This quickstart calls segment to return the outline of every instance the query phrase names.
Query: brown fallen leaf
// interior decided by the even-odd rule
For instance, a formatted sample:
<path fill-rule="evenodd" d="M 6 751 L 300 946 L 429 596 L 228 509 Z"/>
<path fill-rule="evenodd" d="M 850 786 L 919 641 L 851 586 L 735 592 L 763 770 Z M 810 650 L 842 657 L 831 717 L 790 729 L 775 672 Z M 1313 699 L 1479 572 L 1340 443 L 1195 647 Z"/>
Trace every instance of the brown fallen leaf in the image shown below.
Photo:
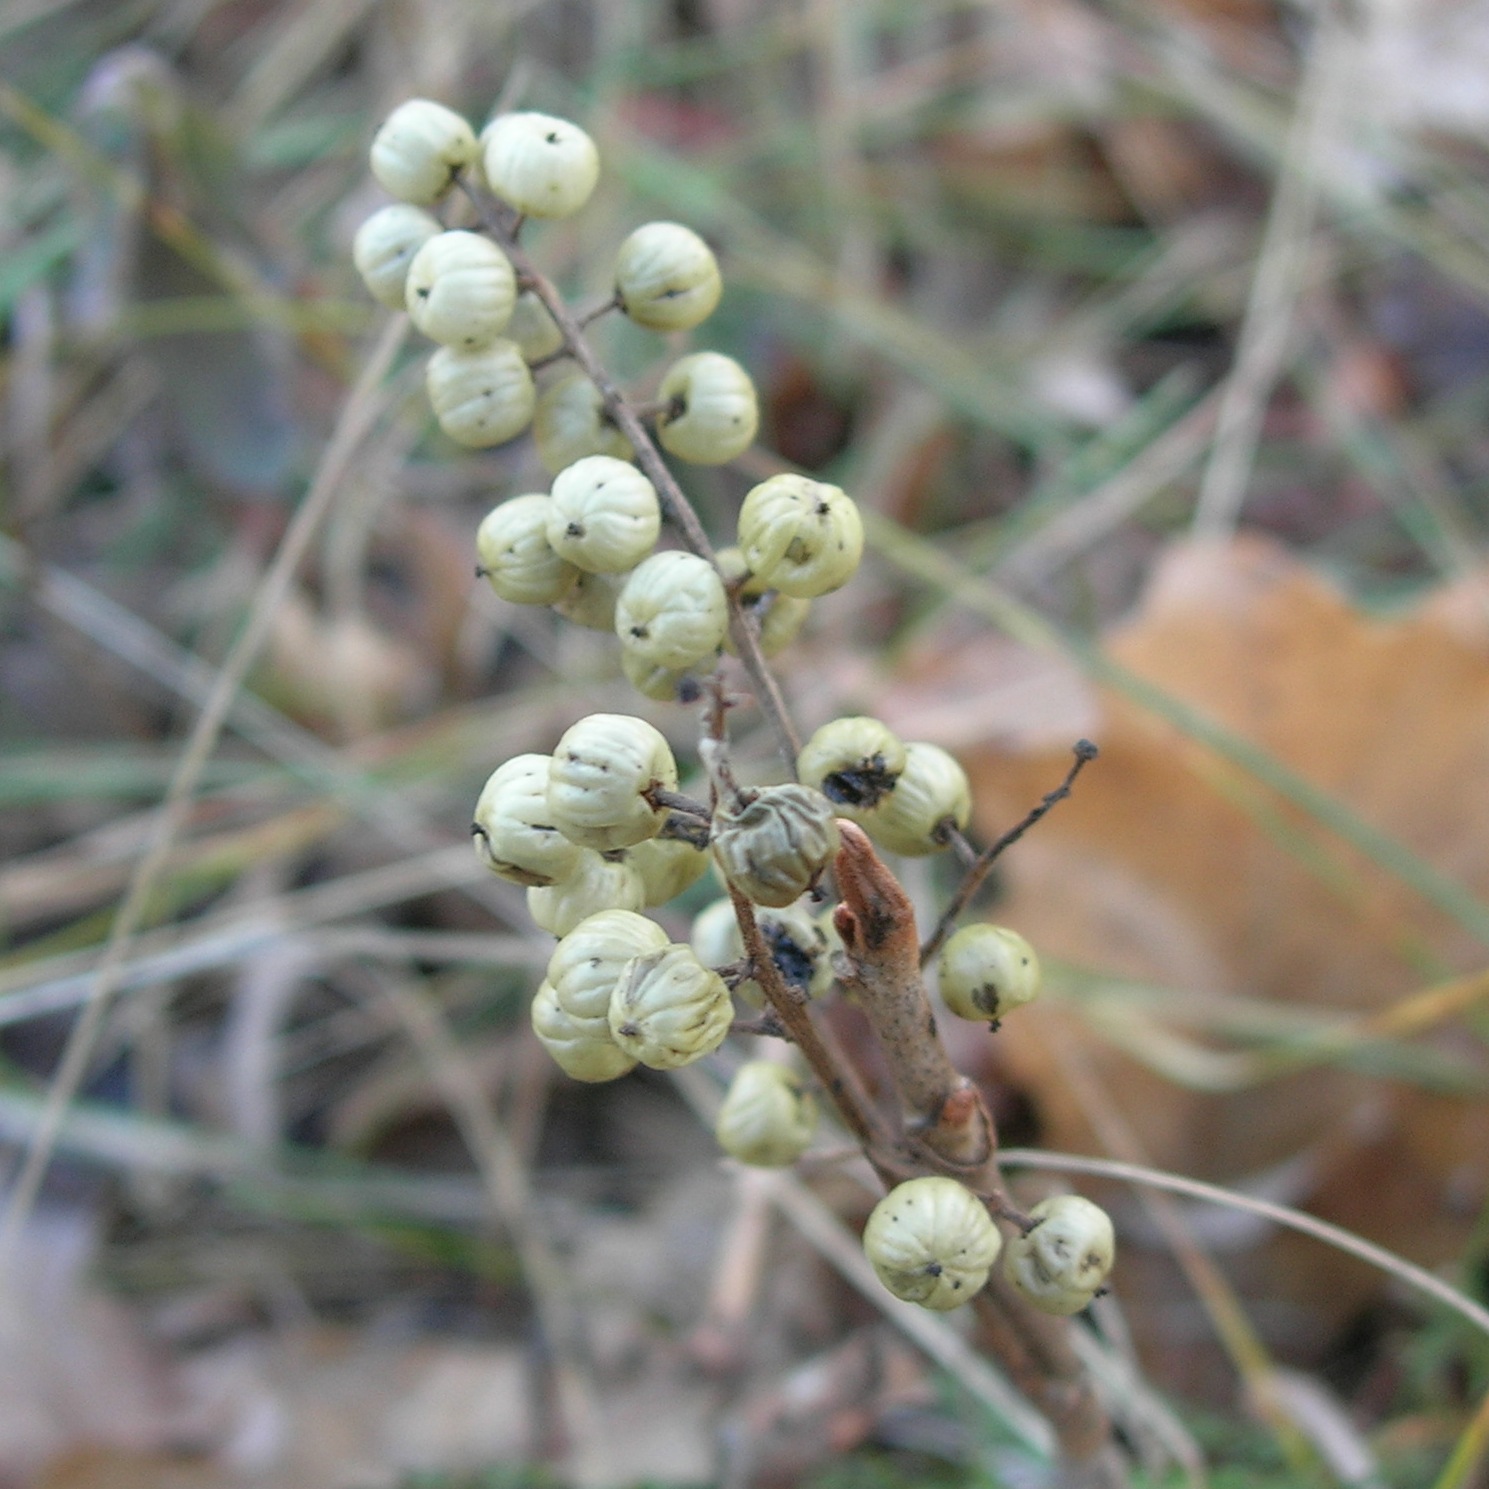
<path fill-rule="evenodd" d="M 1111 689 L 1084 688 L 1097 718 L 1083 725 L 1103 751 L 1074 794 L 1005 859 L 1008 891 L 996 917 L 1026 934 L 1053 964 L 1053 996 L 1009 1019 L 995 1041 L 963 1025 L 962 1055 L 1019 1087 L 1036 1105 L 1042 1143 L 1071 1151 L 1112 1152 L 1124 1123 L 1143 1160 L 1177 1171 L 1249 1186 L 1333 1220 L 1417 1260 L 1438 1264 L 1455 1256 L 1489 1190 L 1489 1105 L 1480 1093 L 1448 1094 L 1322 1062 L 1269 1077 L 1228 1030 L 1238 1019 L 1309 1015 L 1355 1021 L 1449 975 L 1482 969 L 1489 950 L 1450 916 L 1252 778 Z M 1374 619 L 1276 545 L 1248 538 L 1225 545 L 1175 545 L 1162 560 L 1135 615 L 1105 640 L 1110 658 L 1255 745 L 1481 899 L 1489 899 L 1489 673 L 1481 592 L 1459 588 L 1396 619 Z M 1197 1210 L 1192 1219 L 1274 1347 L 1312 1360 L 1383 1286 L 1383 1278 L 1313 1242 Z M 997 743 L 958 746 L 973 781 L 980 833 L 989 840 L 1062 778 L 1079 710 L 1052 710 L 1041 742 L 1031 730 L 987 729 Z M 1115 1194 L 1124 1233 L 1118 1284 L 1140 1333 L 1172 1363 L 1209 1334 L 1206 1321 L 1127 1195 Z M 1489 1077 L 1482 1043 L 1462 1021 L 1433 1029 L 1415 1043 Z M 937 681 L 922 668 L 912 689 L 886 700 L 889 723 L 911 716 Z M 938 664 L 965 689 L 978 652 L 971 646 Z M 1167 996 L 1113 993 L 1114 978 Z M 1070 669 L 1047 663 L 1061 686 L 1070 686 Z"/>

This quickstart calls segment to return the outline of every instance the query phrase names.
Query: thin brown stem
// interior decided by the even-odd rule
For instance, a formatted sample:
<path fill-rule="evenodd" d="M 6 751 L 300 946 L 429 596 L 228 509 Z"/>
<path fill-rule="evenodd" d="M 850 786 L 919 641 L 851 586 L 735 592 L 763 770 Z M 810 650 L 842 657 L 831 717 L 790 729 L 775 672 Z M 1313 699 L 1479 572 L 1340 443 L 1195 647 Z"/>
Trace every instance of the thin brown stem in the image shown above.
<path fill-rule="evenodd" d="M 571 360 L 572 354 L 566 345 L 545 356 L 532 360 L 528 365 L 529 372 L 533 374 L 562 361 Z"/>
<path fill-rule="evenodd" d="M 878 1166 L 876 1155 L 886 1155 L 895 1144 L 883 1118 L 863 1088 L 855 1069 L 811 1016 L 804 997 L 786 983 L 759 928 L 752 903 L 731 885 L 729 891 L 753 975 L 789 1039 L 797 1046 L 849 1131 Z"/>
<path fill-rule="evenodd" d="M 678 410 L 678 400 L 660 398 L 632 404 L 632 408 L 638 418 L 643 421 L 654 421 L 660 414 L 669 413 L 675 415 Z"/>
<path fill-rule="evenodd" d="M 586 327 L 611 312 L 620 308 L 623 302 L 618 292 L 603 302 L 575 315 L 575 324 L 582 328 Z"/>
<path fill-rule="evenodd" d="M 983 883 L 996 860 L 1061 801 L 1069 797 L 1075 780 L 1086 764 L 1098 757 L 1097 745 L 1082 738 L 1073 747 L 1075 759 L 1060 786 L 1047 794 L 1021 821 L 1002 835 L 976 859 L 941 916 L 934 932 L 920 949 L 919 964 L 923 967 L 936 955 L 950 935 L 955 924 Z"/>
<path fill-rule="evenodd" d="M 977 863 L 979 855 L 975 847 L 951 819 L 947 819 L 933 832 L 932 836 L 948 844 L 965 870 L 971 870 Z"/>
<path fill-rule="evenodd" d="M 1124 1464 L 1112 1443 L 1109 1418 L 1093 1391 L 1091 1381 L 1069 1341 L 1070 1321 L 1035 1311 L 996 1271 L 974 1303 L 983 1340 L 1008 1373 L 1014 1385 L 1046 1416 L 1055 1432 L 1063 1459 L 1059 1483 L 1063 1489 L 1121 1489 L 1129 1483 Z"/>
<path fill-rule="evenodd" d="M 643 794 L 645 799 L 655 807 L 663 807 L 685 816 L 700 818 L 707 821 L 711 815 L 708 805 L 679 791 L 673 791 L 654 784 Z"/>

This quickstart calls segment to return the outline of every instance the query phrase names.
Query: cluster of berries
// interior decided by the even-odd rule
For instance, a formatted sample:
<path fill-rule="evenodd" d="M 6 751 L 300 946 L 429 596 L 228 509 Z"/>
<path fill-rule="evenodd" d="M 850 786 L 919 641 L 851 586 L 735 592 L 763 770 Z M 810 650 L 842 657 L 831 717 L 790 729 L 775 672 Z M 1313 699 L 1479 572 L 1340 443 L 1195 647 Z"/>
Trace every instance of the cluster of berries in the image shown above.
<path fill-rule="evenodd" d="M 739 509 L 736 544 L 709 559 L 689 551 L 657 550 L 664 506 L 593 380 L 563 363 L 570 335 L 487 233 L 446 228 L 428 211 L 459 179 L 493 199 L 511 244 L 524 217 L 561 218 L 581 208 L 599 180 L 598 151 L 573 123 L 537 113 L 498 114 L 480 133 L 443 105 L 416 99 L 395 110 L 372 142 L 372 172 L 397 201 L 372 215 L 357 234 L 353 256 L 370 292 L 439 343 L 425 377 L 434 414 L 449 437 L 474 448 L 501 443 L 530 428 L 552 487 L 502 501 L 479 526 L 479 571 L 506 601 L 550 607 L 578 624 L 616 632 L 625 676 L 647 697 L 675 700 L 729 648 L 731 598 L 770 657 L 798 634 L 813 599 L 839 588 L 857 571 L 865 539 L 857 507 L 839 488 L 798 475 L 778 475 L 752 488 Z M 614 1080 L 639 1064 L 673 1070 L 719 1049 L 734 1021 L 735 997 L 758 1007 L 763 998 L 728 896 L 697 916 L 690 943 L 675 942 L 643 911 L 664 905 L 710 871 L 751 903 L 777 973 L 805 999 L 830 989 L 835 932 L 810 897 L 839 849 L 838 817 L 855 820 L 892 853 L 934 854 L 968 825 L 970 786 L 959 764 L 937 745 L 903 741 L 872 717 L 839 718 L 819 729 L 798 755 L 796 782 L 739 791 L 731 782 L 712 809 L 679 793 L 679 768 L 663 735 L 631 715 L 591 714 L 568 729 L 550 755 L 521 754 L 493 772 L 475 806 L 473 833 L 478 855 L 497 876 L 526 887 L 533 920 L 559 939 L 530 1012 L 537 1037 L 565 1072 L 585 1082 Z M 984 1203 L 953 1179 L 921 1178 L 897 1186 L 874 1211 L 863 1241 L 889 1289 L 929 1308 L 950 1308 L 973 1297 L 1002 1250 L 1008 1277 L 1042 1308 L 1073 1313 L 1093 1296 L 1112 1261 L 1111 1225 L 1095 1206 L 1065 1196 L 1035 1210 L 1036 1227 L 1004 1245 Z M 708 465 L 734 460 L 754 441 L 758 420 L 754 384 L 731 358 L 702 351 L 682 358 L 664 376 L 650 411 L 658 443 L 679 460 Z M 699 236 L 677 223 L 651 222 L 629 235 L 615 258 L 613 308 L 656 331 L 691 330 L 714 310 L 723 288 L 714 256 Z M 744 1163 L 791 1164 L 811 1145 L 818 1112 L 799 1075 L 781 1063 L 751 1060 L 736 1072 L 715 1127 L 722 1148 Z M 949 939 L 937 963 L 941 992 L 952 1013 L 993 1024 L 1039 991 L 1039 965 L 1030 945 L 1009 928 L 974 924 Z"/>
<path fill-rule="evenodd" d="M 481 523 L 477 536 L 479 568 L 497 594 L 514 603 L 549 605 L 574 622 L 618 635 L 623 673 L 640 693 L 659 700 L 674 701 L 691 679 L 714 670 L 722 650 L 730 649 L 728 588 L 733 585 L 757 626 L 763 652 L 771 656 L 795 637 L 805 620 L 810 600 L 846 583 L 862 556 L 863 532 L 856 506 L 839 488 L 796 475 L 774 476 L 749 491 L 738 517 L 738 546 L 719 553 L 716 563 L 684 550 L 653 551 L 661 530 L 661 504 L 652 482 L 634 466 L 609 454 L 583 456 L 556 475 L 549 493 L 518 495 L 497 505 Z"/>
<path fill-rule="evenodd" d="M 898 1297 L 943 1312 L 969 1302 L 984 1285 L 1001 1253 L 1005 1278 L 1041 1311 L 1071 1316 L 1087 1307 L 1100 1292 L 1114 1262 L 1115 1244 L 1111 1220 L 1099 1206 L 1077 1195 L 1057 1195 L 1038 1204 L 1030 1212 L 1031 1229 L 1015 1234 L 1006 1244 L 982 1201 L 954 1179 L 925 1176 L 896 1185 L 873 1209 L 862 1236 L 865 1252 L 883 1284 Z"/>
<path fill-rule="evenodd" d="M 406 308 L 418 330 L 441 345 L 428 364 L 426 384 L 437 419 L 449 437 L 472 448 L 499 445 L 533 425 L 540 455 L 554 473 L 587 453 L 630 458 L 631 450 L 617 429 L 606 422 L 597 390 L 580 375 L 559 376 L 539 395 L 531 369 L 564 351 L 564 335 L 534 291 L 522 288 L 508 255 L 484 233 L 445 226 L 429 211 L 462 177 L 506 206 L 512 219 L 569 217 L 586 203 L 599 178 L 599 156 L 589 135 L 569 121 L 534 112 L 500 113 L 477 136 L 464 118 L 438 103 L 423 99 L 405 102 L 386 120 L 373 141 L 370 166 L 378 181 L 397 201 L 371 215 L 356 234 L 352 257 L 372 296 L 392 308 Z M 615 305 L 637 324 L 659 331 L 691 329 L 713 312 L 722 289 L 716 258 L 701 237 L 677 223 L 653 222 L 640 227 L 622 243 L 615 262 Z M 758 421 L 754 386 L 738 363 L 717 354 L 701 352 L 676 363 L 663 380 L 657 431 L 663 446 L 685 460 L 714 465 L 736 457 L 753 441 Z"/>

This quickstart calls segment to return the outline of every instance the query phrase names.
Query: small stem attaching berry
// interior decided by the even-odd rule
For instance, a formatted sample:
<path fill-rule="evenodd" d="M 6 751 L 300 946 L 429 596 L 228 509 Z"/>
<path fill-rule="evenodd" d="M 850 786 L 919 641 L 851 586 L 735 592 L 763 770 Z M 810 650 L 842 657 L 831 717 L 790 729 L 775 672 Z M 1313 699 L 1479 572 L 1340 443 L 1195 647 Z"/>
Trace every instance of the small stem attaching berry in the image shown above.
<path fill-rule="evenodd" d="M 928 964 L 948 938 L 956 922 L 980 887 L 999 856 L 1019 839 L 1061 801 L 1069 797 L 1075 780 L 1087 763 L 1099 757 L 1098 747 L 1089 740 L 1081 739 L 1073 746 L 1074 760 L 1060 786 L 1045 795 L 1035 808 L 979 855 L 940 918 L 934 932 L 921 947 L 919 960 L 922 967 Z"/>
<path fill-rule="evenodd" d="M 643 793 L 653 806 L 667 808 L 674 813 L 707 821 L 711 814 L 706 804 L 684 793 L 659 786 L 655 786 Z"/>
<path fill-rule="evenodd" d="M 877 1154 L 886 1154 L 897 1145 L 883 1117 L 865 1092 L 855 1069 L 828 1034 L 812 1018 L 808 1007 L 787 985 L 760 930 L 752 902 L 731 886 L 729 890 L 747 956 L 770 1008 L 791 1041 L 797 1046 L 844 1123 L 874 1162 Z"/>
<path fill-rule="evenodd" d="M 622 303 L 619 294 L 614 294 L 608 299 L 585 311 L 577 313 L 574 318 L 575 323 L 579 328 L 584 328 L 601 318 L 605 315 L 619 309 Z"/>
<path fill-rule="evenodd" d="M 969 870 L 977 864 L 979 856 L 977 849 L 951 819 L 947 818 L 934 830 L 933 837 L 948 844 L 964 868 Z"/>

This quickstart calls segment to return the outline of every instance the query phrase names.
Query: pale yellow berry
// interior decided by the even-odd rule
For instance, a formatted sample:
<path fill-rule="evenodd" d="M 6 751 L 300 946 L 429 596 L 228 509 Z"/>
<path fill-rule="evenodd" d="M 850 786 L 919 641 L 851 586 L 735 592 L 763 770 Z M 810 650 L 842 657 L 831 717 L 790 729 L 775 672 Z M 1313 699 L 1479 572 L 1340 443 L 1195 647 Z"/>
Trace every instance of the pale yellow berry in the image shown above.
<path fill-rule="evenodd" d="M 625 574 L 597 574 L 580 569 L 577 580 L 566 596 L 553 605 L 555 612 L 570 621 L 585 628 L 605 632 L 613 632 L 617 599 Z"/>
<path fill-rule="evenodd" d="M 720 975 L 703 966 L 687 944 L 673 943 L 662 949 L 641 954 L 626 965 L 612 995 L 609 1014 L 612 1036 L 622 1049 L 650 1068 L 673 1069 L 689 1064 L 720 1047 L 733 1021 L 733 1004 Z"/>
<path fill-rule="evenodd" d="M 949 820 L 959 831 L 965 828 L 971 816 L 971 793 L 967 776 L 955 758 L 936 745 L 912 741 L 906 745 L 906 763 L 888 797 L 864 821 L 873 838 L 892 851 L 909 856 L 924 856 L 937 852 L 947 844 L 936 834 Z"/>
<path fill-rule="evenodd" d="M 518 295 L 504 335 L 517 345 L 525 360 L 531 363 L 553 356 L 564 347 L 564 334 L 534 290 L 523 290 Z"/>
<path fill-rule="evenodd" d="M 471 831 L 477 855 L 495 874 L 513 883 L 529 887 L 549 885 L 575 874 L 584 851 L 553 827 L 547 805 L 547 787 L 550 756 L 525 753 L 503 763 L 486 781 L 476 804 Z"/>
<path fill-rule="evenodd" d="M 1042 1311 L 1067 1317 L 1083 1310 L 1096 1297 L 1115 1261 L 1115 1240 L 1111 1220 L 1100 1207 L 1078 1195 L 1059 1195 L 1034 1206 L 1029 1217 L 1039 1222 L 1029 1233 L 1012 1238 L 1004 1255 L 1004 1274 L 1016 1289 Z"/>
<path fill-rule="evenodd" d="M 509 260 L 498 246 L 476 232 L 449 229 L 426 241 L 413 257 L 406 279 L 405 302 L 414 325 L 425 335 L 444 345 L 469 350 L 490 344 L 498 338 L 510 319 L 516 296 L 515 275 Z"/>
<path fill-rule="evenodd" d="M 805 785 L 790 783 L 760 790 L 754 799 L 738 809 L 719 808 L 714 817 L 711 845 L 721 872 L 736 889 L 754 903 L 775 907 L 788 906 L 810 887 L 836 854 L 840 843 L 833 806 L 820 792 Z"/>
<path fill-rule="evenodd" d="M 519 212 L 537 218 L 563 218 L 581 209 L 591 194 L 599 178 L 599 156 L 593 140 L 583 129 L 567 120 L 533 111 L 499 115 L 488 123 L 482 133 L 484 175 L 491 190 Z"/>
<path fill-rule="evenodd" d="M 690 931 L 690 943 L 701 962 L 716 969 L 731 965 L 743 959 L 745 953 L 732 900 L 726 896 L 713 901 L 695 916 Z"/>
<path fill-rule="evenodd" d="M 673 222 L 652 222 L 633 231 L 621 245 L 616 262 L 616 288 L 625 314 L 639 325 L 662 331 L 684 330 L 697 326 L 715 309 L 723 289 L 716 260 L 705 241 L 690 229 Z"/>
<path fill-rule="evenodd" d="M 686 551 L 659 552 L 643 560 L 627 579 L 618 596 L 615 627 L 624 650 L 651 665 L 679 670 L 691 667 L 720 651 L 728 623 L 727 596 L 717 570 L 706 560 Z"/>
<path fill-rule="evenodd" d="M 957 1181 L 943 1177 L 923 1177 L 897 1184 L 873 1209 L 863 1233 L 863 1248 L 881 1281 L 893 1295 L 933 1310 L 946 1311 L 969 1302 L 983 1287 L 1003 1245 L 1001 1237 L 983 1202 Z"/>
<path fill-rule="evenodd" d="M 588 456 L 602 455 L 627 462 L 633 458 L 632 448 L 617 426 L 608 418 L 599 389 L 583 372 L 574 371 L 564 375 L 545 388 L 538 398 L 533 425 L 534 439 L 539 456 L 546 469 L 555 474 Z"/>
<path fill-rule="evenodd" d="M 796 762 L 801 781 L 820 790 L 835 806 L 840 815 L 864 821 L 888 798 L 908 760 L 906 747 L 881 721 L 861 715 L 832 720 L 817 730 L 802 749 Z"/>
<path fill-rule="evenodd" d="M 665 931 L 655 922 L 633 912 L 613 908 L 587 918 L 561 939 L 549 960 L 546 975 L 560 1006 L 574 1019 L 586 1022 L 600 1021 L 608 1027 L 611 998 L 622 971 L 635 956 L 665 947 L 669 942 Z"/>
<path fill-rule="evenodd" d="M 861 561 L 864 539 L 862 521 L 854 502 L 837 487 L 792 473 L 771 477 L 748 492 L 738 519 L 738 541 L 748 568 L 775 589 L 798 598 L 811 599 L 837 589 L 851 578 Z"/>
<path fill-rule="evenodd" d="M 410 264 L 418 251 L 426 242 L 443 231 L 441 224 L 430 214 L 412 205 L 397 202 L 373 213 L 358 229 L 353 242 L 353 262 L 370 294 L 380 303 L 392 309 L 404 310 L 406 280 Z"/>
<path fill-rule="evenodd" d="M 514 603 L 542 605 L 558 602 L 571 591 L 581 571 L 559 558 L 547 541 L 547 527 L 550 499 L 541 493 L 516 496 L 499 504 L 483 519 L 477 530 L 478 571 L 500 597 Z"/>
<path fill-rule="evenodd" d="M 634 1068 L 637 1062 L 618 1047 L 609 1033 L 608 1019 L 597 1021 L 574 1019 L 558 1003 L 552 985 L 545 980 L 540 986 L 531 1006 L 531 1020 L 534 1033 L 557 1064 L 573 1078 L 587 1082 L 603 1082 L 619 1078 Z"/>
<path fill-rule="evenodd" d="M 691 887 L 706 871 L 711 860 L 708 851 L 682 839 L 659 837 L 640 842 L 625 851 L 625 861 L 639 875 L 643 890 L 643 906 L 650 907 L 664 905 Z"/>
<path fill-rule="evenodd" d="M 603 911 L 615 909 L 637 912 L 645 905 L 645 890 L 640 874 L 627 862 L 614 861 L 592 850 L 580 848 L 576 866 L 569 874 L 549 885 L 529 888 L 527 895 L 528 910 L 536 925 L 558 937 L 565 937 L 588 918 Z"/>
<path fill-rule="evenodd" d="M 443 346 L 432 355 L 426 370 L 426 390 L 441 430 L 454 441 L 469 448 L 483 448 L 506 442 L 524 431 L 532 421 L 535 393 L 530 372 L 513 342 L 499 339 L 473 349 Z"/>
<path fill-rule="evenodd" d="M 683 460 L 704 465 L 722 464 L 739 456 L 753 443 L 758 427 L 758 406 L 755 386 L 742 366 L 729 357 L 713 352 L 699 352 L 683 358 L 671 367 L 659 387 L 658 398 L 668 405 L 657 417 L 657 436 L 665 450 Z"/>
<path fill-rule="evenodd" d="M 626 715 L 594 714 L 581 719 L 562 736 L 552 755 L 547 796 L 554 825 L 574 842 L 599 852 L 628 847 L 658 834 L 670 810 L 647 799 L 653 790 L 677 791 L 677 766 L 664 736 L 645 720 Z"/>
<path fill-rule="evenodd" d="M 658 701 L 671 702 L 691 702 L 702 681 L 713 669 L 714 658 L 706 658 L 694 665 L 682 668 L 672 668 L 654 663 L 623 646 L 620 659 L 622 671 L 630 685 L 644 696 Z"/>
<path fill-rule="evenodd" d="M 660 531 L 660 506 L 653 484 L 635 467 L 619 459 L 596 454 L 582 459 L 560 471 L 553 484 L 548 538 L 555 551 L 581 569 L 613 574 L 632 568 L 652 550 Z"/>
<path fill-rule="evenodd" d="M 809 1148 L 817 1121 L 817 1104 L 794 1071 L 770 1061 L 753 1061 L 745 1063 L 736 1073 L 716 1119 L 715 1136 L 724 1151 L 741 1162 L 760 1167 L 782 1167 L 794 1163 Z"/>
<path fill-rule="evenodd" d="M 950 1011 L 963 1018 L 980 1022 L 995 1022 L 1036 997 L 1041 987 L 1041 969 L 1034 949 L 1024 937 L 1010 928 L 981 923 L 963 927 L 946 942 L 936 962 L 941 997 Z"/>
<path fill-rule="evenodd" d="M 449 189 L 459 171 L 476 157 L 477 140 L 469 123 L 450 109 L 430 100 L 412 99 L 398 106 L 377 131 L 370 149 L 370 170 L 385 190 L 402 201 L 422 206 L 435 202 Z"/>

